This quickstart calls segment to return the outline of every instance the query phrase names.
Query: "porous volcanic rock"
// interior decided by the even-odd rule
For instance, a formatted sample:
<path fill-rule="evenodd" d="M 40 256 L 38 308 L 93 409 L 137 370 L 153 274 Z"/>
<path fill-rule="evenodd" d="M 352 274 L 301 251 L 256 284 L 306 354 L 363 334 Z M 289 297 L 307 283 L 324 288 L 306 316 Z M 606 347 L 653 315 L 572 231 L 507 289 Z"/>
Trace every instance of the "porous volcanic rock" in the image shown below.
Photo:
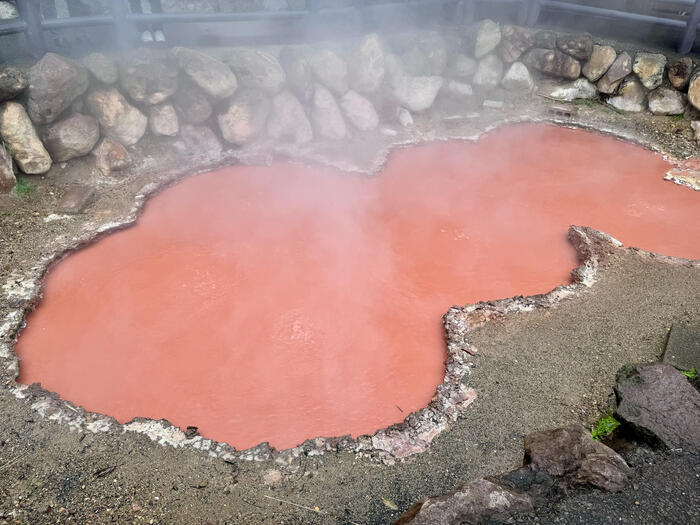
<path fill-rule="evenodd" d="M 416 504 L 407 511 L 396 521 L 393 525 L 460 525 L 467 523 L 499 522 L 517 513 L 533 511 L 533 502 L 529 495 L 519 493 L 484 479 L 480 479 L 470 483 L 455 491 L 439 497 L 429 498 Z"/>
<path fill-rule="evenodd" d="M 622 490 L 629 476 L 629 468 L 623 459 L 610 448 L 594 440 L 589 432 L 581 426 L 573 426 L 529 434 L 524 438 L 525 462 L 534 472 L 543 472 L 554 477 L 565 477 L 575 484 L 589 484 L 606 490 L 615 491 Z"/>
<path fill-rule="evenodd" d="M 86 98 L 86 102 L 91 114 L 95 116 L 100 123 L 106 135 L 126 146 L 132 145 L 139 141 L 144 134 L 148 123 L 146 117 L 126 100 L 117 89 L 113 88 L 91 91 Z"/>
<path fill-rule="evenodd" d="M 700 392 L 694 389 L 683 374 L 670 365 L 663 363 L 627 365 L 617 373 L 615 391 L 618 403 L 615 415 L 638 436 L 656 445 L 671 449 L 679 448 L 692 453 L 700 453 Z"/>
<path fill-rule="evenodd" d="M 534 89 L 535 84 L 527 67 L 521 62 L 513 62 L 506 72 L 501 82 L 504 88 L 510 91 L 530 92 Z"/>
<path fill-rule="evenodd" d="M 587 62 L 583 66 L 582 71 L 583 75 L 591 82 L 596 82 L 606 73 L 617 57 L 617 53 L 613 47 L 605 45 L 594 45 L 591 55 Z"/>
<path fill-rule="evenodd" d="M 236 76 L 227 65 L 217 59 L 199 51 L 183 47 L 175 47 L 170 51 L 180 67 L 191 80 L 209 96 L 215 99 L 223 99 L 231 96 L 236 91 L 238 84 Z"/>
<path fill-rule="evenodd" d="M 593 39 L 591 35 L 587 33 L 581 34 L 563 35 L 557 38 L 556 45 L 559 50 L 579 60 L 588 60 L 591 56 L 593 49 Z"/>
<path fill-rule="evenodd" d="M 280 92 L 286 82 L 286 74 L 279 61 L 274 55 L 258 49 L 244 48 L 238 48 L 231 51 L 224 59 L 234 71 L 241 86 L 260 90 L 269 96 L 273 96 Z"/>
<path fill-rule="evenodd" d="M 287 141 L 299 144 L 305 143 L 311 141 L 313 137 L 313 132 L 311 124 L 307 117 L 303 107 L 299 101 L 291 92 L 284 90 L 273 98 L 272 103 L 272 111 L 267 123 L 267 133 L 272 139 Z"/>
<path fill-rule="evenodd" d="M 27 76 L 23 70 L 15 66 L 6 65 L 0 68 L 0 102 L 13 99 L 22 93 L 28 85 L 28 80 Z"/>
<path fill-rule="evenodd" d="M 87 115 L 76 113 L 66 118 L 55 122 L 46 129 L 43 135 L 43 141 L 46 148 L 55 162 L 62 162 L 89 154 L 99 139 L 100 135 L 100 128 L 96 119 Z"/>
<path fill-rule="evenodd" d="M 663 81 L 663 77 L 666 65 L 667 59 L 665 55 L 656 53 L 647 53 L 639 52 L 635 57 L 633 65 L 633 70 L 644 86 L 648 89 L 653 90 L 660 86 Z"/>
<path fill-rule="evenodd" d="M 574 80 L 580 76 L 581 70 L 580 62 L 572 57 L 558 50 L 539 48 L 534 48 L 525 53 L 522 60 L 525 65 L 533 68 L 553 76 Z"/>
<path fill-rule="evenodd" d="M 39 138 L 32 122 L 22 104 L 12 101 L 0 103 L 0 136 L 10 149 L 14 159 L 21 171 L 27 174 L 44 174 L 50 170 L 52 163 L 52 159 Z"/>
<path fill-rule="evenodd" d="M 179 130 L 179 120 L 175 109 L 173 105 L 169 103 L 164 103 L 157 105 L 151 106 L 148 119 L 150 131 L 155 135 L 160 136 L 174 136 L 178 134 Z"/>
<path fill-rule="evenodd" d="M 315 77 L 320 83 L 336 94 L 341 96 L 349 89 L 348 78 L 348 68 L 346 63 L 335 53 L 328 49 L 324 49 L 310 56 L 309 62 Z"/>
<path fill-rule="evenodd" d="M 476 70 L 477 62 L 472 58 L 460 53 L 455 55 L 449 65 L 447 71 L 447 75 L 452 78 L 463 81 L 471 79 Z"/>
<path fill-rule="evenodd" d="M 636 76 L 632 74 L 627 76 L 622 82 L 615 96 L 608 98 L 607 103 L 612 106 L 620 110 L 630 112 L 640 112 L 646 109 L 645 101 L 647 95 L 647 91 Z"/>
<path fill-rule="evenodd" d="M 670 84 L 675 88 L 681 90 L 686 88 L 693 72 L 694 65 L 692 59 L 688 57 L 684 57 L 670 64 L 667 69 L 667 74 Z"/>
<path fill-rule="evenodd" d="M 178 87 L 178 68 L 169 53 L 164 50 L 152 48 L 139 48 L 126 54 L 119 68 L 121 86 L 132 100 L 152 105 L 162 103 L 175 93 Z"/>
<path fill-rule="evenodd" d="M 538 88 L 538 93 L 552 99 L 569 102 L 578 99 L 593 99 L 598 97 L 598 91 L 596 86 L 585 78 L 580 78 L 574 81 L 562 84 L 551 83 L 542 83 Z"/>
<path fill-rule="evenodd" d="M 103 174 L 107 175 L 113 171 L 120 171 L 126 169 L 131 163 L 131 159 L 126 149 L 123 145 L 108 137 L 104 137 L 91 153 L 96 159 L 96 166 Z"/>
<path fill-rule="evenodd" d="M 28 72 L 29 85 L 27 92 L 28 96 L 26 104 L 28 114 L 33 122 L 37 124 L 45 124 L 53 122 L 70 106 L 73 101 L 87 90 L 89 83 L 87 70 L 74 60 L 52 53 L 46 53 Z"/>
<path fill-rule="evenodd" d="M 653 114 L 660 115 L 676 115 L 684 113 L 686 106 L 683 94 L 673 89 L 665 87 L 660 87 L 648 94 L 648 105 L 649 109 Z"/>
<path fill-rule="evenodd" d="M 630 56 L 627 52 L 622 52 L 617 57 L 605 74 L 599 79 L 597 86 L 600 92 L 606 94 L 612 94 L 616 92 L 622 81 L 622 80 L 632 72 L 632 60 Z"/>
<path fill-rule="evenodd" d="M 533 32 L 529 29 L 511 25 L 504 25 L 502 29 L 502 37 L 501 42 L 498 48 L 498 53 L 503 62 L 510 63 L 517 61 L 524 53 L 535 45 L 535 37 Z"/>
<path fill-rule="evenodd" d="M 16 178 L 15 176 L 13 162 L 10 154 L 4 146 L 0 145 L 0 193 L 8 193 L 16 184 Z"/>
<path fill-rule="evenodd" d="M 83 64 L 96 80 L 104 84 L 109 85 L 116 83 L 119 77 L 117 64 L 112 59 L 101 53 L 95 52 L 87 55 L 83 60 Z"/>
<path fill-rule="evenodd" d="M 688 88 L 688 97 L 690 102 L 696 109 L 700 110 L 700 70 L 697 70 L 691 77 L 689 81 Z"/>
<path fill-rule="evenodd" d="M 502 36 L 501 29 L 499 24 L 489 19 L 486 19 L 479 23 L 474 39 L 474 57 L 477 59 L 481 59 L 497 48 L 501 41 Z"/>
<path fill-rule="evenodd" d="M 395 75 L 392 81 L 392 92 L 394 97 L 398 104 L 405 107 L 412 112 L 418 112 L 423 111 L 429 108 L 433 105 L 435 99 L 443 84 L 443 78 L 438 76 L 413 76 L 404 73 Z"/>
<path fill-rule="evenodd" d="M 473 77 L 473 83 L 478 86 L 485 88 L 490 88 L 498 86 L 502 80 L 504 67 L 502 61 L 495 55 L 489 55 L 479 61 L 477 67 L 476 71 Z"/>
<path fill-rule="evenodd" d="M 340 104 L 347 119 L 354 127 L 361 131 L 370 131 L 376 128 L 380 122 L 375 108 L 371 101 L 353 90 L 349 90 L 340 100 Z"/>
<path fill-rule="evenodd" d="M 179 87 L 177 91 L 172 98 L 172 102 L 184 121 L 191 124 L 200 124 L 206 121 L 211 117 L 213 110 L 211 103 L 203 91 L 193 82 L 187 77 L 181 79 Z"/>
<path fill-rule="evenodd" d="M 370 34 L 365 37 L 357 50 L 355 50 L 348 63 L 348 69 L 351 87 L 356 91 L 360 93 L 370 94 L 375 92 L 381 85 L 383 81 L 385 72 L 384 53 L 379 37 L 375 34 Z"/>
<path fill-rule="evenodd" d="M 290 46 L 286 46 L 280 52 L 280 62 L 286 73 L 288 88 L 301 100 L 305 102 L 310 102 L 313 96 L 314 88 L 314 75 L 310 64 L 307 58 L 298 50 Z"/>
<path fill-rule="evenodd" d="M 224 140 L 235 145 L 242 145 L 249 141 L 263 131 L 272 106 L 269 98 L 260 90 L 241 88 L 227 105 L 226 110 L 217 116 L 218 125 Z"/>
<path fill-rule="evenodd" d="M 345 137 L 347 133 L 347 127 L 341 111 L 332 93 L 325 87 L 317 83 L 315 89 L 311 114 L 313 124 L 320 136 L 331 139 L 341 139 Z"/>

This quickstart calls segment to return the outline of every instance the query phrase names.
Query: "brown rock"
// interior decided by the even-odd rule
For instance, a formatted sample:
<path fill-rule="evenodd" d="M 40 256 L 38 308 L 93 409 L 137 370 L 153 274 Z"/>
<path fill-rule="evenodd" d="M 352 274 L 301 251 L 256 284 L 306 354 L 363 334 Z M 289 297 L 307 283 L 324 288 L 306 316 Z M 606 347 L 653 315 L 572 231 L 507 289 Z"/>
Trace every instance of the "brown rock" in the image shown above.
<path fill-rule="evenodd" d="M 697 70 L 691 77 L 689 81 L 688 88 L 688 97 L 690 102 L 696 109 L 700 110 L 700 70 Z"/>
<path fill-rule="evenodd" d="M 131 163 L 130 157 L 126 149 L 123 145 L 108 137 L 105 137 L 92 152 L 96 159 L 96 167 L 106 175 L 113 171 L 120 171 L 126 169 Z"/>
<path fill-rule="evenodd" d="M 91 151 L 99 139 L 100 135 L 99 124 L 94 117 L 76 113 L 66 118 L 55 122 L 46 129 L 43 137 L 45 146 L 54 161 L 62 162 L 86 155 Z"/>
<path fill-rule="evenodd" d="M 202 90 L 188 78 L 182 78 L 178 90 L 173 97 L 173 102 L 175 107 L 185 122 L 192 124 L 200 124 L 206 121 L 211 117 L 213 110 L 210 102 Z"/>
<path fill-rule="evenodd" d="M 598 453 L 590 453 L 583 458 L 572 478 L 573 484 L 591 485 L 612 492 L 618 492 L 623 490 L 629 478 L 630 470 L 628 466 L 622 458 L 618 454 Z"/>
<path fill-rule="evenodd" d="M 685 57 L 670 64 L 667 69 L 667 73 L 670 84 L 675 88 L 679 90 L 684 90 L 687 86 L 693 71 L 694 67 L 692 59 L 688 57 Z"/>
<path fill-rule="evenodd" d="M 68 58 L 52 53 L 46 53 L 42 59 L 29 69 L 29 81 L 27 105 L 27 111 L 32 121 L 38 124 L 46 124 L 54 121 L 70 106 L 73 101 L 87 90 L 89 82 L 87 70 L 83 66 Z"/>
<path fill-rule="evenodd" d="M 271 102 L 263 93 L 257 90 L 241 88 L 228 104 L 226 110 L 217 116 L 218 125 L 224 140 L 235 145 L 242 145 L 258 135 L 264 128 L 271 109 Z"/>
<path fill-rule="evenodd" d="M 573 35 L 564 35 L 558 38 L 556 42 L 557 48 L 561 51 L 579 60 L 588 60 L 591 56 L 593 48 L 593 40 L 591 34 L 583 33 L 585 34 Z"/>
<path fill-rule="evenodd" d="M 120 66 L 120 77 L 121 85 L 132 100 L 149 104 L 158 104 L 164 102 L 178 89 L 178 69 L 173 60 L 166 51 L 152 48 L 141 48 L 128 52 Z"/>
<path fill-rule="evenodd" d="M 97 118 L 106 134 L 126 146 L 132 145 L 139 141 L 146 131 L 147 119 L 140 111 L 127 102 L 118 90 L 114 88 L 91 91 L 86 98 L 87 105 L 91 113 Z"/>
<path fill-rule="evenodd" d="M 620 110 L 630 112 L 639 112 L 644 111 L 647 91 L 636 76 L 632 74 L 627 76 L 621 83 L 616 95 L 607 99 L 606 103 Z"/>
<path fill-rule="evenodd" d="M 179 130 L 179 120 L 174 107 L 168 103 L 156 105 L 151 107 L 148 118 L 150 131 L 155 135 L 160 136 L 174 136 L 178 134 Z"/>
<path fill-rule="evenodd" d="M 0 105 L 0 136 L 9 147 L 17 164 L 21 171 L 27 174 L 44 174 L 50 170 L 52 163 L 52 159 L 38 136 L 30 118 L 22 105 L 16 102 L 8 101 Z"/>
<path fill-rule="evenodd" d="M 0 70 L 0 102 L 12 99 L 16 97 L 24 91 L 28 85 L 28 79 L 23 70 L 14 66 L 3 66 Z"/>
<path fill-rule="evenodd" d="M 589 81 L 594 82 L 598 81 L 607 71 L 614 62 L 617 56 L 616 51 L 610 46 L 594 45 L 591 56 L 582 69 L 582 73 Z"/>
<path fill-rule="evenodd" d="M 84 185 L 74 184 L 67 188 L 58 206 L 58 213 L 75 214 L 82 213 L 89 204 L 94 200 L 95 194 L 94 188 Z"/>
<path fill-rule="evenodd" d="M 632 60 L 630 56 L 627 52 L 620 53 L 604 75 L 600 79 L 597 86 L 600 92 L 606 94 L 613 94 L 618 88 L 622 80 L 632 72 Z"/>
<path fill-rule="evenodd" d="M 553 76 L 574 80 L 580 76 L 581 70 L 581 65 L 577 60 L 568 55 L 557 50 L 534 48 L 524 54 L 522 62 L 528 66 Z"/>
<path fill-rule="evenodd" d="M 521 56 L 525 52 L 535 45 L 535 36 L 531 30 L 517 26 L 509 25 L 502 26 L 502 37 L 500 45 L 498 49 L 498 53 L 502 60 L 508 63 L 516 62 Z"/>
<path fill-rule="evenodd" d="M 662 82 L 667 60 L 664 54 L 648 53 L 637 53 L 633 65 L 633 70 L 644 86 L 648 89 L 653 90 L 660 86 Z"/>

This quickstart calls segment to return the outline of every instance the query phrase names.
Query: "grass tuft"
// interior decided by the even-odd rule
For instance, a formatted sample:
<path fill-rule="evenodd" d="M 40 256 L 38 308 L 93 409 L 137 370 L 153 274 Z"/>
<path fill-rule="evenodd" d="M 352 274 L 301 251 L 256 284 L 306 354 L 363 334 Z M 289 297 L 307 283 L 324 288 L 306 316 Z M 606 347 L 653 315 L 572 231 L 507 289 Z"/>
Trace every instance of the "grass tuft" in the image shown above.
<path fill-rule="evenodd" d="M 596 441 L 601 441 L 601 439 L 609 436 L 616 428 L 620 426 L 620 422 L 615 419 L 611 414 L 607 414 L 609 415 L 604 416 L 597 422 L 596 426 L 592 429 L 591 433 L 593 437 Z"/>
<path fill-rule="evenodd" d="M 25 177 L 17 177 L 16 189 L 17 195 L 21 197 L 25 197 L 36 190 L 36 186 L 28 181 Z"/>
<path fill-rule="evenodd" d="M 688 370 L 683 370 L 682 373 L 689 379 L 695 379 L 697 376 L 697 371 L 694 367 Z"/>

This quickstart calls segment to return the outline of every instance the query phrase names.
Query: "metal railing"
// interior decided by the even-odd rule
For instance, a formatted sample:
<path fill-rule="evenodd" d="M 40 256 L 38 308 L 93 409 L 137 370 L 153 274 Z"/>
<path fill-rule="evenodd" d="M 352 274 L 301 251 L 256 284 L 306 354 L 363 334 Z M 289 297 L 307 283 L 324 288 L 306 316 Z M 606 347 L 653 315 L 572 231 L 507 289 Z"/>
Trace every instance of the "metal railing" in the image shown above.
<path fill-rule="evenodd" d="M 341 15 L 354 12 L 366 17 L 368 11 L 379 9 L 396 9 L 403 10 L 436 6 L 451 6 L 454 19 L 461 23 L 469 23 L 474 20 L 477 4 L 487 0 L 410 0 L 369 5 L 363 0 L 353 0 L 352 5 L 347 7 L 322 7 L 321 0 L 307 0 L 304 10 L 257 11 L 249 12 L 186 13 L 159 13 L 145 14 L 129 12 L 127 0 L 108 0 L 109 14 L 101 15 L 51 19 L 42 19 L 39 0 L 16 0 L 19 18 L 7 21 L 0 21 L 0 36 L 7 34 L 24 33 L 32 55 L 39 58 L 46 52 L 43 30 L 93 26 L 112 26 L 118 48 L 125 49 L 131 46 L 130 32 L 133 27 L 140 24 L 163 23 L 230 22 L 277 20 L 300 20 L 322 13 Z M 679 53 L 686 54 L 692 49 L 700 19 L 700 0 L 680 0 L 692 8 L 687 21 L 554 0 L 490 0 L 490 4 L 496 2 L 517 4 L 517 22 L 522 25 L 532 26 L 536 24 L 542 11 L 560 11 L 669 26 L 683 29 L 683 36 L 678 48 Z"/>

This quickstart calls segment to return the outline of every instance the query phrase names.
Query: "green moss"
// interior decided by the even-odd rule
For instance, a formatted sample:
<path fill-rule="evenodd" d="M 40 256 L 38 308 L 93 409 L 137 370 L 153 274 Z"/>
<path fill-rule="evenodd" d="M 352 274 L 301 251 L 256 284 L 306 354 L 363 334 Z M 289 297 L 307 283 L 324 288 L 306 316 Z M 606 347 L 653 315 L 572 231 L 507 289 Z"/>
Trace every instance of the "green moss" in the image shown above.
<path fill-rule="evenodd" d="M 598 441 L 610 435 L 616 428 L 620 426 L 620 422 L 615 419 L 612 414 L 608 414 L 600 419 L 592 430 L 591 433 L 594 439 Z"/>
<path fill-rule="evenodd" d="M 685 119 L 684 114 L 677 114 L 679 115 L 674 115 L 670 117 L 675 121 L 680 121 Z"/>
<path fill-rule="evenodd" d="M 28 182 L 26 178 L 21 176 L 17 178 L 16 191 L 18 196 L 24 197 L 35 191 L 36 187 L 35 185 Z"/>
<path fill-rule="evenodd" d="M 694 367 L 690 369 L 682 371 L 683 374 L 689 379 L 695 379 L 697 376 L 697 371 Z"/>

